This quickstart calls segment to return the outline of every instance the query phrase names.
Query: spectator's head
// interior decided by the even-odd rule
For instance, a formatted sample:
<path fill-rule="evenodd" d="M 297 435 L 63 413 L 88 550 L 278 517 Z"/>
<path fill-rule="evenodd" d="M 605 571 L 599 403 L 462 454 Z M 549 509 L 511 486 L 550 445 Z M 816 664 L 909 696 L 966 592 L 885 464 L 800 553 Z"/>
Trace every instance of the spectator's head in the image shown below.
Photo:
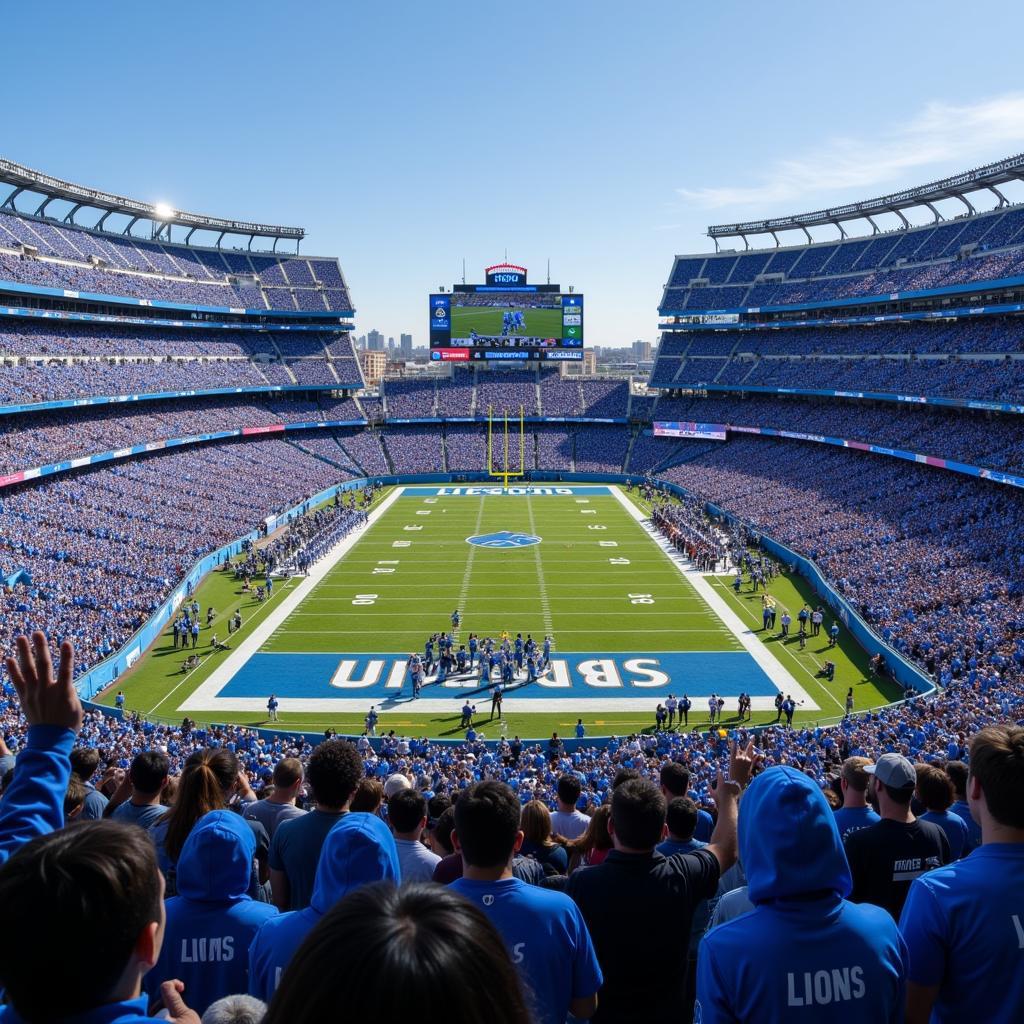
<path fill-rule="evenodd" d="M 427 814 L 426 798 L 418 791 L 410 788 L 401 790 L 392 796 L 388 804 L 388 817 L 396 836 L 418 840 L 426 824 Z"/>
<path fill-rule="evenodd" d="M 274 794 L 279 799 L 284 798 L 293 799 L 298 793 L 305 777 L 300 759 L 293 757 L 281 759 L 274 767 L 273 776 Z"/>
<path fill-rule="evenodd" d="M 76 773 L 72 772 L 67 785 L 63 805 L 63 810 L 65 823 L 69 822 L 79 815 L 83 808 L 86 796 L 86 789 L 84 783 Z"/>
<path fill-rule="evenodd" d="M 323 844 L 318 862 L 311 901 L 312 908 L 319 914 L 325 913 L 344 895 L 364 885 L 378 881 L 393 881 L 397 884 L 400 879 L 400 867 L 394 837 L 386 824 L 376 815 L 350 813 L 343 816 L 330 830 Z"/>
<path fill-rule="evenodd" d="M 156 798 L 166 783 L 169 769 L 168 759 L 162 752 L 155 750 L 144 750 L 135 756 L 130 766 L 128 774 L 135 795 L 149 799 Z"/>
<path fill-rule="evenodd" d="M 270 1006 L 265 1024 L 320 1024 L 337 1016 L 339 990 L 344 992 L 346 1016 L 354 1020 L 427 1021 L 451 1020 L 466 1024 L 531 1024 L 532 1018 L 503 940 L 483 912 L 448 888 L 418 883 L 397 889 L 392 884 L 368 885 L 338 902 L 311 931 L 295 955 Z"/>
<path fill-rule="evenodd" d="M 201 1024 L 261 1024 L 267 1012 L 267 1006 L 260 999 L 247 995 L 231 995 L 222 998 L 211 1004 L 204 1013 L 201 1019 Z"/>
<path fill-rule="evenodd" d="M 974 736 L 970 745 L 970 772 L 968 784 L 968 800 L 972 817 L 982 826 L 985 842 L 991 841 L 985 833 L 989 831 L 1003 833 L 1009 830 L 1024 832 L 1024 801 L 1020 798 L 1024 790 L 1024 727 L 1002 725 L 985 728 Z M 1018 834 L 1017 841 L 1023 838 Z"/>
<path fill-rule="evenodd" d="M 668 801 L 676 797 L 685 797 L 688 793 L 690 782 L 690 772 L 682 763 L 672 761 L 662 766 L 660 773 L 660 786 L 663 794 Z"/>
<path fill-rule="evenodd" d="M 367 777 L 360 780 L 350 803 L 349 810 L 353 812 L 362 812 L 376 814 L 382 806 L 384 797 L 384 788 L 379 780 Z"/>
<path fill-rule="evenodd" d="M 840 784 L 842 791 L 844 805 L 848 807 L 862 807 L 866 805 L 866 798 L 870 777 L 864 768 L 872 763 L 869 758 L 858 756 L 847 757 L 843 763 L 841 771 Z"/>
<path fill-rule="evenodd" d="M 569 844 L 573 848 L 585 855 L 595 850 L 611 850 L 613 843 L 608 828 L 611 810 L 609 804 L 603 804 L 594 810 L 584 834 Z"/>
<path fill-rule="evenodd" d="M 672 839 L 682 842 L 689 842 L 693 837 L 698 819 L 698 808 L 694 801 L 688 797 L 676 797 L 668 802 L 666 816 L 669 835 Z"/>
<path fill-rule="evenodd" d="M 196 822 L 186 840 L 177 863 L 177 887 L 179 896 L 207 904 L 225 901 L 235 901 L 245 896 L 249 888 L 256 842 L 252 827 L 240 816 L 229 810 L 210 811 Z"/>
<path fill-rule="evenodd" d="M 310 757 L 307 768 L 307 778 L 318 806 L 323 810 L 341 811 L 348 805 L 364 772 L 362 758 L 354 745 L 344 740 L 331 739 L 318 745 Z"/>
<path fill-rule="evenodd" d="M 952 781 L 944 770 L 935 765 L 925 764 L 918 769 L 917 795 L 928 811 L 940 813 L 945 811 L 950 807 L 954 800 L 955 793 Z"/>
<path fill-rule="evenodd" d="M 957 800 L 966 801 L 967 782 L 969 773 L 968 766 L 962 761 L 957 760 L 945 762 L 945 771 L 950 778 L 954 786 L 955 796 Z"/>
<path fill-rule="evenodd" d="M 908 759 L 897 753 L 886 753 L 881 756 L 875 764 L 864 766 L 864 771 L 874 779 L 874 791 L 878 801 L 880 815 L 884 818 L 905 818 L 917 786 L 917 773 L 915 767 Z"/>
<path fill-rule="evenodd" d="M 177 861 L 189 833 L 197 820 L 211 811 L 227 808 L 228 800 L 238 781 L 239 763 L 234 753 L 224 747 L 199 749 L 190 755 L 178 782 L 178 790 L 174 804 L 161 820 L 167 823 L 165 848 L 172 863 Z"/>
<path fill-rule="evenodd" d="M 520 830 L 520 802 L 510 787 L 496 780 L 488 780 L 473 784 L 461 793 L 454 807 L 455 833 L 465 866 L 483 869 L 494 869 L 506 866 L 522 844 L 523 834 Z"/>
<path fill-rule="evenodd" d="M 454 805 L 449 805 L 438 817 L 434 826 L 430 829 L 428 837 L 432 851 L 442 857 L 449 856 L 455 852 L 455 847 L 451 837 L 455 827 L 455 818 Z"/>
<path fill-rule="evenodd" d="M 751 902 L 755 903 L 816 894 L 834 894 L 845 897 L 852 890 L 852 880 L 833 812 L 818 784 L 796 768 L 779 766 L 769 768 L 753 779 L 743 796 L 739 810 L 739 858 L 747 877 Z"/>
<path fill-rule="evenodd" d="M 89 782 L 100 764 L 100 752 L 95 748 L 75 747 L 70 754 L 72 771 L 79 776 L 83 783 Z"/>
<path fill-rule="evenodd" d="M 537 846 L 553 846 L 552 833 L 552 821 L 550 812 L 547 806 L 540 800 L 531 800 L 522 807 L 520 818 L 520 827 L 524 834 L 524 841 L 528 842 Z"/>
<path fill-rule="evenodd" d="M 400 773 L 394 773 L 388 777 L 384 784 L 384 797 L 385 801 L 389 802 L 393 796 L 402 791 L 409 789 L 412 785 L 408 777 Z"/>
<path fill-rule="evenodd" d="M 557 781 L 557 797 L 560 808 L 569 811 L 574 810 L 582 792 L 582 786 L 579 779 L 576 775 L 564 774 Z"/>
<path fill-rule="evenodd" d="M 616 787 L 612 796 L 610 826 L 609 831 L 617 850 L 644 852 L 652 850 L 665 836 L 666 801 L 658 786 L 651 781 L 637 778 L 627 781 Z"/>
<path fill-rule="evenodd" d="M 638 770 L 631 768 L 619 768 L 616 773 L 613 779 L 612 786 L 613 790 L 627 782 L 635 780 L 639 780 L 641 776 Z"/>
<path fill-rule="evenodd" d="M 152 842 L 140 828 L 109 821 L 100 821 L 43 835 L 23 846 L 0 870 L 0 902 L 9 925 L 0 930 L 0 982 L 19 1017 L 26 1021 L 62 1020 L 85 1013 L 105 1004 L 135 997 L 142 978 L 158 959 L 164 931 L 163 884 Z M 65 934 L 86 937 L 90 955 L 54 955 L 55 921 Z"/>

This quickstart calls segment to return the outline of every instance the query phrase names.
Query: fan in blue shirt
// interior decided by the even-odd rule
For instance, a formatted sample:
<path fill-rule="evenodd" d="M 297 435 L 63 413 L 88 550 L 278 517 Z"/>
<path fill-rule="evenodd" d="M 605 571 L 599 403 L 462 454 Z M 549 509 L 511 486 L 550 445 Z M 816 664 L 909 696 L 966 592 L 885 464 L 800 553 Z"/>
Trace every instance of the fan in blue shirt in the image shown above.
<path fill-rule="evenodd" d="M 537 1024 L 563 1024 L 568 1013 L 581 1020 L 591 1017 L 597 1006 L 597 993 L 603 980 L 587 927 L 576 904 L 565 894 L 526 884 L 513 876 L 512 859 L 525 837 L 519 827 L 520 803 L 516 795 L 506 784 L 491 780 L 470 785 L 460 796 L 455 806 L 455 833 L 463 858 L 463 877 L 451 883 L 451 888 L 481 908 L 499 930 L 527 988 L 533 995 Z"/>
<path fill-rule="evenodd" d="M 247 983 L 247 954 L 250 943 L 264 921 L 278 914 L 274 906 L 252 900 L 247 893 L 257 843 L 252 830 L 240 815 L 230 811 L 212 811 L 200 818 L 187 838 L 177 865 L 177 896 L 167 901 L 164 943 L 156 966 L 146 977 L 146 990 L 152 999 L 159 999 L 161 981 L 171 977 L 183 980 L 192 1008 L 202 1015 L 210 1004 L 224 996 L 245 991 Z"/>
<path fill-rule="evenodd" d="M 350 812 L 344 815 L 327 834 L 318 863 L 310 907 L 270 918 L 263 924 L 249 948 L 249 993 L 269 1003 L 279 983 L 282 972 L 306 936 L 329 909 L 348 892 L 372 881 L 400 881 L 400 866 L 393 836 L 382 820 L 371 814 Z"/>
<path fill-rule="evenodd" d="M 861 756 L 850 756 L 844 760 L 841 771 L 840 782 L 843 798 L 843 806 L 835 811 L 835 819 L 843 843 L 854 832 L 878 822 L 882 819 L 867 803 L 866 794 L 870 777 L 864 770 L 864 766 L 872 764 L 869 758 Z"/>
<path fill-rule="evenodd" d="M 971 742 L 967 799 L 972 816 L 981 824 L 983 844 L 964 859 L 921 875 L 911 885 L 899 925 L 908 949 L 907 1024 L 948 1024 L 971 1020 L 993 1024 L 1015 1024 L 1024 1018 L 1024 800 L 1024 728 L 1017 726 L 991 726 L 978 733 Z"/>
<path fill-rule="evenodd" d="M 819 787 L 803 773 L 789 767 L 772 767 L 752 782 L 740 803 L 739 830 L 740 857 L 748 878 L 748 895 L 755 909 L 708 932 L 699 949 L 695 1023 L 708 1024 L 742 1021 L 746 1024 L 787 1024 L 827 1020 L 829 1024 L 900 1023 L 904 1008 L 905 948 L 891 917 L 879 907 L 849 903 L 845 898 L 853 886 L 833 813 Z"/>

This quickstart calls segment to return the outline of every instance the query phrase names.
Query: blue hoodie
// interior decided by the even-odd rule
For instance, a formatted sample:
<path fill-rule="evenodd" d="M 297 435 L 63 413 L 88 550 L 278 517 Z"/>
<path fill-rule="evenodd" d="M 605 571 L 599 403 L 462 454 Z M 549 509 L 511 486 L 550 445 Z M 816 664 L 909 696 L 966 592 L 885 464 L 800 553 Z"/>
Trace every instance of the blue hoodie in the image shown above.
<path fill-rule="evenodd" d="M 148 998 L 144 996 L 135 999 L 106 1004 L 62 1020 L 60 1024 L 136 1024 L 140 1022 L 162 1019 L 148 1016 L 147 1011 Z M 24 1018 L 18 1015 L 11 1006 L 0 1007 L 0 1024 L 26 1024 Z"/>
<path fill-rule="evenodd" d="M 160 983 L 176 977 L 185 983 L 184 1001 L 201 1016 L 210 1004 L 224 996 L 247 991 L 247 951 L 257 931 L 266 920 L 278 915 L 274 906 L 254 901 L 247 894 L 256 843 L 252 829 L 240 815 L 230 811 L 213 811 L 199 818 L 186 840 L 177 865 L 178 895 L 166 901 L 166 931 L 158 963 L 146 976 L 145 987 L 151 999 L 158 998 Z"/>
<path fill-rule="evenodd" d="M 695 1023 L 793 1024 L 825 1020 L 832 1024 L 902 1022 L 904 1007 L 906 948 L 887 911 L 869 904 L 852 904 L 845 899 L 852 889 L 852 879 L 832 810 L 818 786 L 804 774 L 789 767 L 772 767 L 755 779 L 741 800 L 739 823 L 740 858 L 748 878 L 748 895 L 755 909 L 706 933 L 699 950 Z"/>
<path fill-rule="evenodd" d="M 396 846 L 391 832 L 382 820 L 372 814 L 350 813 L 342 817 L 327 835 L 319 858 L 310 907 L 286 913 L 264 923 L 249 948 L 249 993 L 269 1003 L 279 983 L 281 974 L 306 936 L 330 908 L 347 893 L 371 882 L 389 880 L 397 884 L 400 880 L 400 867 Z"/>

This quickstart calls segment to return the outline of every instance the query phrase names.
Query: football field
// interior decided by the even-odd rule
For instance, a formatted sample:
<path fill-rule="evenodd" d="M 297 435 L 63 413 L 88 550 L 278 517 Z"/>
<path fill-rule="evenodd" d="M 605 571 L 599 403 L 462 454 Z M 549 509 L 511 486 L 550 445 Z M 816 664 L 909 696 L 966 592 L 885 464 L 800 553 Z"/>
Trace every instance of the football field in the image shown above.
<path fill-rule="evenodd" d="M 377 707 L 381 728 L 434 736 L 460 735 L 461 707 L 469 701 L 486 721 L 490 692 L 475 670 L 440 680 L 431 675 L 415 700 L 405 662 L 431 634 L 451 630 L 452 611 L 461 613 L 454 648 L 476 636 L 553 638 L 549 671 L 532 683 L 522 672 L 504 694 L 505 729 L 526 737 L 568 733 L 581 717 L 589 735 L 635 731 L 652 726 L 654 707 L 671 693 L 692 698 L 691 724 L 707 724 L 710 693 L 726 698 L 725 724 L 735 723 L 736 696 L 750 693 L 756 720 L 774 717 L 773 700 L 780 689 L 799 700 L 801 719 L 841 715 L 845 684 L 858 685 L 858 707 L 885 702 L 856 660 L 841 652 L 828 655 L 839 665 L 833 685 L 815 678 L 826 642 L 817 637 L 804 653 L 775 648 L 751 631 L 754 595 L 736 596 L 716 578 L 701 576 L 672 559 L 646 523 L 644 510 L 617 488 L 603 485 L 537 485 L 520 487 L 397 487 L 374 509 L 369 526 L 315 566 L 308 578 L 297 577 L 278 585 L 271 601 L 244 613 L 245 626 L 228 652 L 212 652 L 200 641 L 201 665 L 191 673 L 181 673 L 182 652 L 154 648 L 124 685 L 129 707 L 153 716 L 264 725 L 268 696 L 277 695 L 283 727 L 360 732 L 367 709 Z M 200 589 L 200 603 L 226 601 L 238 584 L 215 573 Z M 496 721 L 483 727 L 489 739 L 499 734 Z"/>
<path fill-rule="evenodd" d="M 524 337 L 562 338 L 562 308 L 499 307 L 455 306 L 451 310 L 452 338 L 469 338 L 471 329 L 485 336 L 500 336 L 502 332 L 503 314 L 507 312 L 521 312 L 525 325 L 516 331 L 516 335 Z"/>

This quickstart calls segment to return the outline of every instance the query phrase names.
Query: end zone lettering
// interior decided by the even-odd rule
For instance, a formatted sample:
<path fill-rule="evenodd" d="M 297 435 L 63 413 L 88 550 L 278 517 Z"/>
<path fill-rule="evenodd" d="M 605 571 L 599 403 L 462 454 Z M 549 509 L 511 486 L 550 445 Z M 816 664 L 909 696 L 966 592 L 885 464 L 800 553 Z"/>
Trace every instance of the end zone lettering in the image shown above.
<path fill-rule="evenodd" d="M 439 487 L 435 493 L 439 496 L 460 496 L 517 495 L 526 496 L 549 495 L 572 495 L 575 491 L 570 487 L 512 487 L 504 488 L 500 486 L 492 487 Z"/>

